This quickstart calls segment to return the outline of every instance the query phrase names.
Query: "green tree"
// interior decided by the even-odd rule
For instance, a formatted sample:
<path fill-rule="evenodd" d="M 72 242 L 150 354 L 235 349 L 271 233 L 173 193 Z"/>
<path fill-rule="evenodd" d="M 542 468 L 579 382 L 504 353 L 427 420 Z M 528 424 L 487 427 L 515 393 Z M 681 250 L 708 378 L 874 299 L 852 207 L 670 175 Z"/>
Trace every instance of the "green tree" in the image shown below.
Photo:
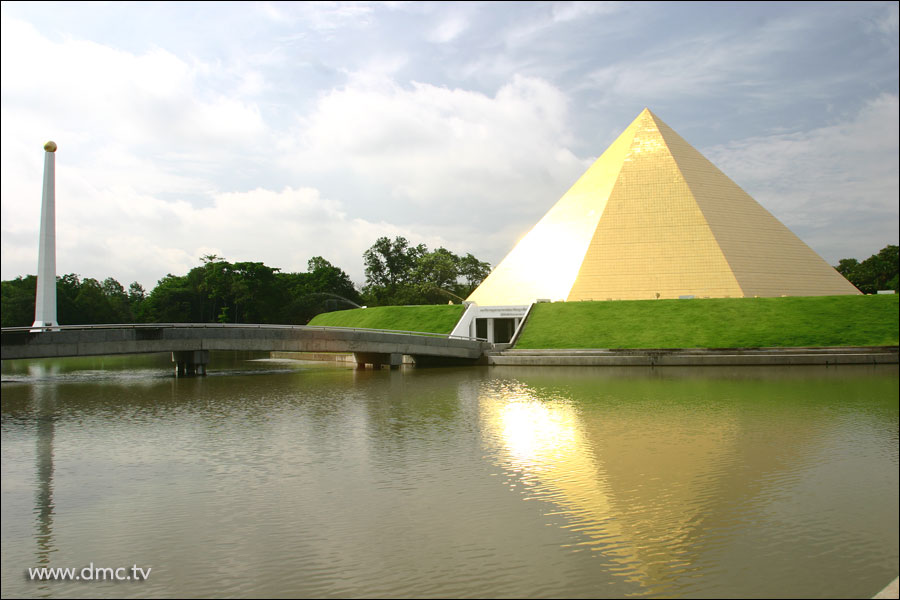
<path fill-rule="evenodd" d="M 57 315 L 59 324 L 66 325 L 85 324 L 85 315 L 81 314 L 80 310 L 75 301 L 80 291 L 81 283 L 80 277 L 76 274 L 67 274 L 57 277 Z"/>
<path fill-rule="evenodd" d="M 887 290 L 892 289 L 898 293 L 898 281 L 900 270 L 900 248 L 896 245 L 888 245 L 876 254 L 861 262 L 853 258 L 841 259 L 835 268 L 855 286 L 864 293 L 871 294 L 881 290 Z"/>
<path fill-rule="evenodd" d="M 853 273 L 859 266 L 859 261 L 854 258 L 846 258 L 840 260 L 838 266 L 835 267 L 836 270 L 849 280 L 850 280 Z"/>
<path fill-rule="evenodd" d="M 116 321 L 111 318 L 114 312 L 100 282 L 92 278 L 85 278 L 81 282 L 74 300 L 78 320 L 71 324 L 91 324 L 110 323 Z"/>
<path fill-rule="evenodd" d="M 280 307 L 284 301 L 282 291 L 277 287 L 276 273 L 281 269 L 269 267 L 260 262 L 240 262 L 233 265 L 231 273 L 233 301 L 233 322 L 254 323 L 272 323 L 277 321 L 276 317 Z"/>
<path fill-rule="evenodd" d="M 82 279 L 76 274 L 66 274 L 57 278 L 57 316 L 59 324 L 66 325 L 133 322 L 133 318 L 128 297 L 121 285 L 113 278 L 108 278 L 101 283 L 97 279 L 89 278 Z M 15 280 L 2 283 L 2 315 L 3 326 L 27 326 L 33 323 L 36 291 L 36 277 L 30 275 L 25 278 L 20 277 Z"/>
<path fill-rule="evenodd" d="M 900 248 L 896 245 L 888 245 L 877 254 L 866 260 L 863 264 L 872 261 L 873 281 L 877 290 L 886 290 L 891 289 L 898 291 L 897 287 L 898 275 L 900 272 Z"/>
<path fill-rule="evenodd" d="M 128 298 L 129 310 L 135 321 L 136 322 L 146 322 L 145 307 L 145 302 L 147 294 L 143 286 L 136 281 L 130 284 L 128 294 Z"/>
<path fill-rule="evenodd" d="M 109 277 L 102 282 L 101 289 L 108 303 L 111 312 L 106 318 L 104 322 L 113 323 L 130 323 L 134 322 L 134 316 L 132 312 L 129 297 L 124 288 L 116 279 Z"/>
<path fill-rule="evenodd" d="M 34 323 L 37 279 L 35 275 L 28 275 L 24 277 L 20 276 L 13 280 L 0 282 L 0 302 L 2 302 L 2 310 L 0 310 L 0 321 L 3 327 L 25 327 L 30 326 Z"/>
<path fill-rule="evenodd" d="M 224 259 L 214 255 L 207 255 L 201 258 L 202 266 L 192 269 L 188 275 L 190 286 L 197 291 L 200 310 L 197 320 L 199 322 L 230 322 L 228 313 L 233 311 L 233 266 Z"/>
<path fill-rule="evenodd" d="M 191 288 L 187 276 L 177 276 L 169 274 L 160 279 L 145 301 L 145 316 L 147 322 L 166 323 L 192 322 L 193 310 L 197 295 Z"/>
<path fill-rule="evenodd" d="M 419 295 L 419 303 L 430 304 L 446 303 L 450 299 L 455 302 L 464 300 L 459 293 L 457 282 L 459 275 L 460 258 L 446 249 L 442 247 L 434 251 L 426 253 L 419 257 L 414 268 L 413 276 Z"/>
<path fill-rule="evenodd" d="M 374 244 L 363 255 L 365 267 L 366 281 L 364 293 L 371 304 L 379 305 L 390 304 L 405 304 L 418 295 L 416 289 L 410 289 L 413 284 L 413 270 L 418 259 L 428 251 L 424 244 L 412 247 L 405 238 L 398 236 L 392 241 L 385 237 L 378 238 Z"/>
<path fill-rule="evenodd" d="M 322 257 L 316 256 L 308 261 L 308 271 L 304 273 L 278 273 L 279 285 L 283 288 L 286 299 L 281 311 L 279 322 L 287 324 L 306 324 L 314 316 L 322 312 L 352 308 L 359 305 L 362 301 L 358 292 L 347 274 Z"/>
<path fill-rule="evenodd" d="M 366 302 L 371 305 L 432 304 L 460 301 L 469 295 L 490 272 L 490 265 L 477 259 L 471 254 L 461 257 L 442 247 L 430 252 L 424 244 L 412 247 L 405 238 L 397 237 L 393 242 L 382 236 L 363 255 L 366 268 L 366 285 L 363 292 Z"/>
<path fill-rule="evenodd" d="M 315 256 L 309 260 L 307 265 L 308 281 L 308 289 L 310 293 L 332 295 L 339 301 L 343 300 L 343 307 L 347 308 L 359 304 L 362 300 L 353 283 L 345 272 L 320 256 Z"/>
<path fill-rule="evenodd" d="M 491 265 L 487 262 L 480 261 L 470 253 L 460 259 L 459 274 L 464 281 L 462 288 L 463 293 L 459 295 L 467 298 L 484 280 L 491 273 Z"/>

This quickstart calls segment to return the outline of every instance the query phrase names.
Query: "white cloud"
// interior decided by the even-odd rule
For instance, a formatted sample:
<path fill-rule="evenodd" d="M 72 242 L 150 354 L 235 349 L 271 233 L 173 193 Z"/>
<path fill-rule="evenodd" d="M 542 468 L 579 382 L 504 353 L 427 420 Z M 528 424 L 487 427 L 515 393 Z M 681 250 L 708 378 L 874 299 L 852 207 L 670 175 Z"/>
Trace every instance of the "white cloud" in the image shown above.
<path fill-rule="evenodd" d="M 266 130 L 258 108 L 237 98 L 202 89 L 197 78 L 216 69 L 202 64 L 191 65 L 161 48 L 136 55 L 91 42 L 72 39 L 55 42 L 41 35 L 31 25 L 4 15 L 2 23 L 2 85 L 4 93 L 4 108 L 15 113 L 15 121 L 30 120 L 55 137 L 67 129 L 73 138 L 56 140 L 74 156 L 106 145 L 138 149 L 146 153 L 177 152 L 195 157 L 199 161 L 215 161 L 225 151 L 242 146 L 254 146 Z M 36 131 L 20 128 L 15 137 L 5 134 L 3 139 L 19 139 Z M 8 112 L 4 127 L 13 120 Z"/>
<path fill-rule="evenodd" d="M 371 3 L 363 2 L 320 1 L 316 2 L 285 3 L 281 2 L 264 2 L 259 5 L 259 11 L 270 20 L 280 23 L 285 23 L 293 25 L 300 23 L 314 30 L 327 33 L 346 27 L 358 28 L 370 26 L 374 15 L 374 7 Z"/>
<path fill-rule="evenodd" d="M 516 76 L 492 97 L 480 93 L 416 83 L 405 88 L 385 80 L 378 86 L 348 86 L 325 95 L 309 118 L 303 121 L 295 137 L 300 145 L 288 153 L 287 163 L 311 169 L 338 172 L 364 180 L 376 199 L 382 190 L 388 200 L 385 209 L 412 213 L 418 222 L 469 222 L 473 230 L 495 231 L 496 220 L 529 222 L 544 211 L 588 165 L 566 149 L 571 137 L 566 95 L 543 80 Z"/>
<path fill-rule="evenodd" d="M 442 19 L 431 31 L 428 36 L 429 41 L 436 43 L 443 44 L 453 41 L 469 28 L 469 23 L 467 19 L 460 15 L 452 15 Z"/>
<path fill-rule="evenodd" d="M 179 273 L 190 267 L 191 251 L 170 244 L 181 215 L 195 210 L 188 200 L 209 204 L 218 186 L 242 168 L 253 168 L 271 138 L 257 107 L 234 96 L 226 96 L 202 85 L 203 77 L 218 77 L 223 70 L 215 65 L 191 64 L 160 48 L 137 55 L 79 39 L 50 40 L 28 23 L 2 15 L 2 182 L 3 277 L 35 272 L 43 161 L 42 143 L 50 138 L 58 142 L 57 167 L 58 268 L 63 272 L 78 272 L 101 278 L 119 271 L 148 285 L 148 273 L 170 270 Z"/>
<path fill-rule="evenodd" d="M 552 7 L 552 18 L 554 22 L 567 22 L 594 16 L 614 13 L 620 11 L 622 2 L 596 1 L 572 1 L 570 2 L 555 2 Z"/>
<path fill-rule="evenodd" d="M 629 5 L 621 2 L 565 1 L 566 2 L 540 3 L 524 3 L 516 8 L 516 18 L 510 19 L 498 27 L 498 36 L 507 50 L 527 50 L 540 39 L 559 32 L 559 27 L 578 21 L 589 23 L 591 27 L 599 27 L 595 17 L 609 15 L 628 9 Z"/>
<path fill-rule="evenodd" d="M 184 201 L 165 201 L 127 186 L 99 187 L 87 182 L 77 170 L 65 169 L 57 172 L 57 271 L 102 279 L 111 275 L 126 285 L 135 279 L 150 290 L 165 273 L 183 274 L 199 264 L 202 255 L 216 254 L 230 261 L 256 261 L 287 271 L 305 271 L 308 259 L 319 254 L 344 269 L 358 285 L 364 282 L 362 254 L 380 236 L 400 236 L 435 247 L 449 243 L 439 235 L 429 235 L 383 222 L 371 222 L 349 216 L 341 204 L 321 197 L 317 190 L 309 188 L 287 188 L 277 191 L 260 188 L 248 191 L 212 194 L 206 206 L 196 206 Z M 8 219 L 4 215 L 4 278 L 35 272 L 37 263 L 37 230 L 14 232 L 5 230 Z M 37 225 L 36 213 L 30 221 Z"/>

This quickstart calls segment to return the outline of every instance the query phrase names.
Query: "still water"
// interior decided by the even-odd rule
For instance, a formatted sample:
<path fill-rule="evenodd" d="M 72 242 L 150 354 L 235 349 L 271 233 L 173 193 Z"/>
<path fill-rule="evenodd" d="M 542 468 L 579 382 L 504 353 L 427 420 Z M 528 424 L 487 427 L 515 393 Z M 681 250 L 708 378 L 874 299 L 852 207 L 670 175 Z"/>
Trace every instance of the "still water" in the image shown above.
<path fill-rule="evenodd" d="M 166 356 L 3 362 L 2 400 L 2 596 L 7 597 L 307 597 L 871 597 L 898 574 L 898 367 L 647 369 L 481 367 L 477 368 L 359 371 L 333 365 L 252 359 L 249 355 L 215 354 L 208 378 L 174 379 Z M 31 581 L 29 567 L 90 567 L 150 571 L 144 581 Z"/>

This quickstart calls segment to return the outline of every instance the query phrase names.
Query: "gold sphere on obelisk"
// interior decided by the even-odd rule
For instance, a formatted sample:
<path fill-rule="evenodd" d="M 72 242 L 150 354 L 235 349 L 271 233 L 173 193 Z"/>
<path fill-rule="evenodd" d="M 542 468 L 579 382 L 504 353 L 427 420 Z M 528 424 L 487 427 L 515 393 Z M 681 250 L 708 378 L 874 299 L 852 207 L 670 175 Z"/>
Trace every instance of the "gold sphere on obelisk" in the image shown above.
<path fill-rule="evenodd" d="M 52 141 L 47 141 L 49 142 L 45 143 L 43 147 L 45 151 L 50 152 L 55 152 L 57 149 L 57 145 L 56 143 Z"/>

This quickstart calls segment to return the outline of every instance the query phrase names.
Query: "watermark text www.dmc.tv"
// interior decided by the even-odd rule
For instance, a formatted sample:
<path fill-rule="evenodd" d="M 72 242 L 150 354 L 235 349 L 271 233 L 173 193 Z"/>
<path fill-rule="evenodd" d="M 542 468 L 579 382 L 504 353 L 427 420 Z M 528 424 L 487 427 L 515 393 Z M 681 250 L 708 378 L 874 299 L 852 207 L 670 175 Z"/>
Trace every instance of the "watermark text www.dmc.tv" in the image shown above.
<path fill-rule="evenodd" d="M 92 562 L 88 566 L 81 568 L 61 568 L 46 567 L 28 568 L 26 575 L 29 580 L 38 581 L 143 581 L 150 577 L 151 567 L 143 568 L 133 565 L 129 567 L 95 567 Z"/>

